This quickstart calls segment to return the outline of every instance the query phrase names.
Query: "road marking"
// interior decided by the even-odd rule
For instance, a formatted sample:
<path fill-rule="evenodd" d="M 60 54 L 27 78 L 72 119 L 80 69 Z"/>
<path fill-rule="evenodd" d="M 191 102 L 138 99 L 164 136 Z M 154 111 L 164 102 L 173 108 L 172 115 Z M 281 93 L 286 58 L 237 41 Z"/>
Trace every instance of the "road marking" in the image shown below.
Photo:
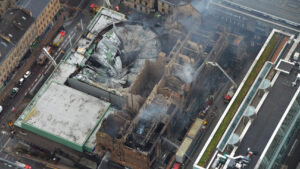
<path fill-rule="evenodd" d="M 6 141 L 4 145 L 1 149 L 0 152 L 2 152 L 4 148 L 5 146 L 6 148 L 6 146 L 11 139 L 10 136 L 7 141 Z"/>

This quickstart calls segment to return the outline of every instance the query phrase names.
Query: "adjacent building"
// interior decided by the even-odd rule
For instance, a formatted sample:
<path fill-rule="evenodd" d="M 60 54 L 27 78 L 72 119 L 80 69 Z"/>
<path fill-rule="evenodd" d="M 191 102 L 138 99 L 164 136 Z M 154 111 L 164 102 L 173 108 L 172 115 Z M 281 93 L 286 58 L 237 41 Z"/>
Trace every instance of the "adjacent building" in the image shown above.
<path fill-rule="evenodd" d="M 234 115 L 213 152 L 208 153 L 208 144 L 204 146 L 193 167 L 195 169 L 213 168 L 228 169 L 236 169 L 240 168 L 255 169 L 288 168 L 295 168 L 299 161 L 293 160 L 299 156 L 295 153 L 299 147 L 297 144 L 299 136 L 299 118 L 300 114 L 299 103 L 299 96 L 300 88 L 299 86 L 300 72 L 296 63 L 300 61 L 297 55 L 300 50 L 299 40 L 300 36 L 296 37 L 289 33 L 274 29 L 268 38 L 265 44 L 256 58 L 268 56 L 267 59 L 249 90 L 243 99 Z M 244 80 L 245 82 L 240 85 L 236 95 L 231 102 L 223 114 L 226 116 L 233 104 L 237 103 L 235 98 L 239 98 L 249 74 L 255 71 L 250 69 Z M 223 127 L 221 122 L 225 119 L 221 118 L 214 131 L 218 131 L 218 127 Z M 213 133 L 207 143 L 212 143 L 215 133 Z M 266 55 L 266 50 L 273 51 Z"/>
<path fill-rule="evenodd" d="M 17 0 L 0 0 L 0 16 L 1 18 L 3 14 L 4 16 L 4 14 L 7 10 L 8 9 L 13 6 L 14 6 Z"/>
<path fill-rule="evenodd" d="M 127 6 L 136 10 L 140 12 L 148 14 L 152 12 L 153 12 L 157 11 L 155 9 L 155 5 L 157 4 L 157 0 L 125 0 L 123 3 Z"/>
<path fill-rule="evenodd" d="M 37 32 L 39 36 L 43 33 L 49 24 L 53 22 L 52 21 L 60 9 L 60 4 L 59 0 L 29 0 L 31 1 L 25 0 L 20 0 L 17 2 L 17 6 L 26 9 L 31 12 L 33 18 L 35 18 L 35 23 L 37 28 Z"/>
<path fill-rule="evenodd" d="M 59 0 L 29 0 L 31 1 L 24 0 L 20 0 L 16 2 L 16 8 L 10 9 L 2 16 L 2 20 L 0 22 L 0 82 L 0 86 L 2 86 L 11 72 L 17 66 L 24 55 L 29 48 L 33 41 L 39 36 L 43 35 L 48 29 L 54 18 L 58 12 L 60 8 L 60 4 Z M 5 4 L 6 8 L 11 5 L 15 4 L 15 0 L 11 1 L 0 1 L 0 11 Z"/>
<path fill-rule="evenodd" d="M 86 60 L 85 56 L 78 53 L 73 53 L 66 56 L 66 60 L 62 61 L 57 68 L 41 88 L 31 103 L 23 112 L 23 113 L 15 123 L 15 125 L 34 134 L 27 133 L 32 136 L 30 137 L 43 136 L 29 142 L 41 147 L 46 146 L 48 150 L 53 152 L 58 149 L 69 152 L 71 154 L 83 152 L 92 152 L 96 143 L 96 133 L 101 125 L 103 118 L 112 112 L 111 103 L 87 92 L 78 89 L 78 88 L 82 89 L 83 84 L 79 82 L 72 82 L 71 78 L 78 70 L 78 65 L 85 62 Z M 101 30 L 113 22 L 117 22 L 126 18 L 124 15 L 108 9 L 103 10 L 95 17 L 101 20 L 95 19 L 95 23 L 90 26 L 92 31 Z M 87 88 L 83 87 L 83 88 L 98 94 L 100 89 L 96 89 L 91 86 Z M 44 138 L 48 139 L 46 143 L 39 141 Z M 51 147 L 47 143 L 51 140 Z M 92 45 L 90 43 L 85 45 Z"/>
<path fill-rule="evenodd" d="M 165 14 L 167 14 L 172 13 L 173 9 L 179 6 L 185 5 L 189 3 L 191 1 L 189 0 L 158 0 L 158 9 L 157 9 L 160 13 Z"/>
<path fill-rule="evenodd" d="M 159 12 L 162 14 L 167 14 L 172 13 L 173 9 L 176 7 L 188 4 L 191 1 L 189 0 L 148 0 L 125 0 L 124 3 L 125 5 L 138 11 L 144 13 L 148 14 L 152 12 Z"/>
<path fill-rule="evenodd" d="M 22 57 L 26 52 L 29 48 L 33 40 L 37 37 L 35 24 L 34 23 L 34 19 L 29 13 L 22 9 L 9 9 L 6 13 L 2 18 L 0 25 L 0 84 L 2 84 L 5 80 L 9 74 L 18 64 Z"/>

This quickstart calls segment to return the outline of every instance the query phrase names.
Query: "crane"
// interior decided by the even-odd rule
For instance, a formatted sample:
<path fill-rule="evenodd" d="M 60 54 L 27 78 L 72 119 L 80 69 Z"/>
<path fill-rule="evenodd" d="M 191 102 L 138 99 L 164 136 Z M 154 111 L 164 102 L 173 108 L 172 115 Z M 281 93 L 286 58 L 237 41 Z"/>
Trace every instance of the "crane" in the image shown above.
<path fill-rule="evenodd" d="M 221 70 L 224 75 L 229 79 L 232 84 L 232 85 L 229 89 L 227 93 L 225 94 L 224 99 L 224 103 L 229 103 L 234 94 L 237 87 L 237 84 L 235 82 L 227 73 L 217 62 L 212 62 L 208 61 L 204 63 L 209 64 L 216 67 L 220 70 Z"/>

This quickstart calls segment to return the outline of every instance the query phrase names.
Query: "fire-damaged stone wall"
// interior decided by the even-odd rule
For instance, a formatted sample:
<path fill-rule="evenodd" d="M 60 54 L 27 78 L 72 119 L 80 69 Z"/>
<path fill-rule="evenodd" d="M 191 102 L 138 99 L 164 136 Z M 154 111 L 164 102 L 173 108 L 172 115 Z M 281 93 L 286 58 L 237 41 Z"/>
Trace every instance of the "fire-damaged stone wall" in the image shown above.
<path fill-rule="evenodd" d="M 145 100 L 151 92 L 153 88 L 158 82 L 161 78 L 164 72 L 166 59 L 163 57 L 159 57 L 155 62 L 147 60 L 144 65 L 143 67 L 137 76 L 136 79 L 130 87 L 127 94 L 126 100 L 127 100 L 126 104 L 124 108 L 136 115 L 138 111 L 143 104 Z"/>
<path fill-rule="evenodd" d="M 160 13 L 165 14 L 169 14 L 173 12 L 175 8 L 179 7 L 180 6 L 185 5 L 189 3 L 190 3 L 191 0 L 158 0 L 158 9 L 157 9 Z"/>
<path fill-rule="evenodd" d="M 192 1 L 190 0 L 125 0 L 123 1 L 124 5 L 143 13 L 148 14 L 155 12 L 158 12 L 166 15 L 174 12 L 178 6 L 179 7 L 184 6 L 190 3 Z"/>
<path fill-rule="evenodd" d="M 97 138 L 97 152 L 102 152 L 102 154 L 107 151 L 111 152 L 111 160 L 122 165 L 131 167 L 133 169 L 149 169 L 150 167 L 150 162 L 149 158 L 148 153 L 140 152 L 135 149 L 128 147 L 124 144 L 122 140 L 113 138 L 107 134 L 103 132 L 98 132 L 96 136 Z"/>
<path fill-rule="evenodd" d="M 136 79 L 129 89 L 129 93 L 140 95 L 143 97 L 147 97 L 150 93 L 152 90 L 154 86 L 161 78 L 164 72 L 165 59 L 163 58 L 159 58 L 156 62 L 152 62 L 148 60 L 146 61 L 144 66 L 136 78 Z"/>
<path fill-rule="evenodd" d="M 144 13 L 148 14 L 152 12 L 155 12 L 155 4 L 157 0 L 124 0 L 123 4 L 138 11 Z"/>

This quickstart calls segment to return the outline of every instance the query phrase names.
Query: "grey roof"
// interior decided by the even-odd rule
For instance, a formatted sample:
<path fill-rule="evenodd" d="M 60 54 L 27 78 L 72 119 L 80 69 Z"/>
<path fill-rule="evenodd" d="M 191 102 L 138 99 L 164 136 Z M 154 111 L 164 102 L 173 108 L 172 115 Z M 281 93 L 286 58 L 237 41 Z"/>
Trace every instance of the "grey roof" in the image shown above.
<path fill-rule="evenodd" d="M 275 83 L 271 89 L 269 94 L 264 102 L 258 112 L 257 118 L 256 118 L 243 139 L 240 144 L 236 152 L 236 155 L 246 155 L 248 146 L 254 151 L 258 151 L 258 155 L 254 156 L 247 167 L 247 169 L 251 169 L 254 168 L 260 156 L 269 140 L 280 120 L 285 111 L 299 86 L 299 83 L 296 87 L 292 87 L 291 82 L 294 81 L 299 71 L 293 69 L 289 75 L 281 73 Z"/>
<path fill-rule="evenodd" d="M 37 18 L 42 12 L 47 5 L 51 0 L 18 0 L 16 5 L 22 8 L 24 8 L 32 12 L 32 16 L 35 18 Z"/>
<path fill-rule="evenodd" d="M 29 27 L 33 24 L 34 20 L 30 15 L 23 10 L 21 9 L 9 9 L 3 16 L 0 21 L 0 33 L 2 37 L 0 37 L 0 53 L 1 53 L 0 58 L 0 62 L 1 64 L 6 57 L 7 57 L 10 52 L 23 36 Z"/>

